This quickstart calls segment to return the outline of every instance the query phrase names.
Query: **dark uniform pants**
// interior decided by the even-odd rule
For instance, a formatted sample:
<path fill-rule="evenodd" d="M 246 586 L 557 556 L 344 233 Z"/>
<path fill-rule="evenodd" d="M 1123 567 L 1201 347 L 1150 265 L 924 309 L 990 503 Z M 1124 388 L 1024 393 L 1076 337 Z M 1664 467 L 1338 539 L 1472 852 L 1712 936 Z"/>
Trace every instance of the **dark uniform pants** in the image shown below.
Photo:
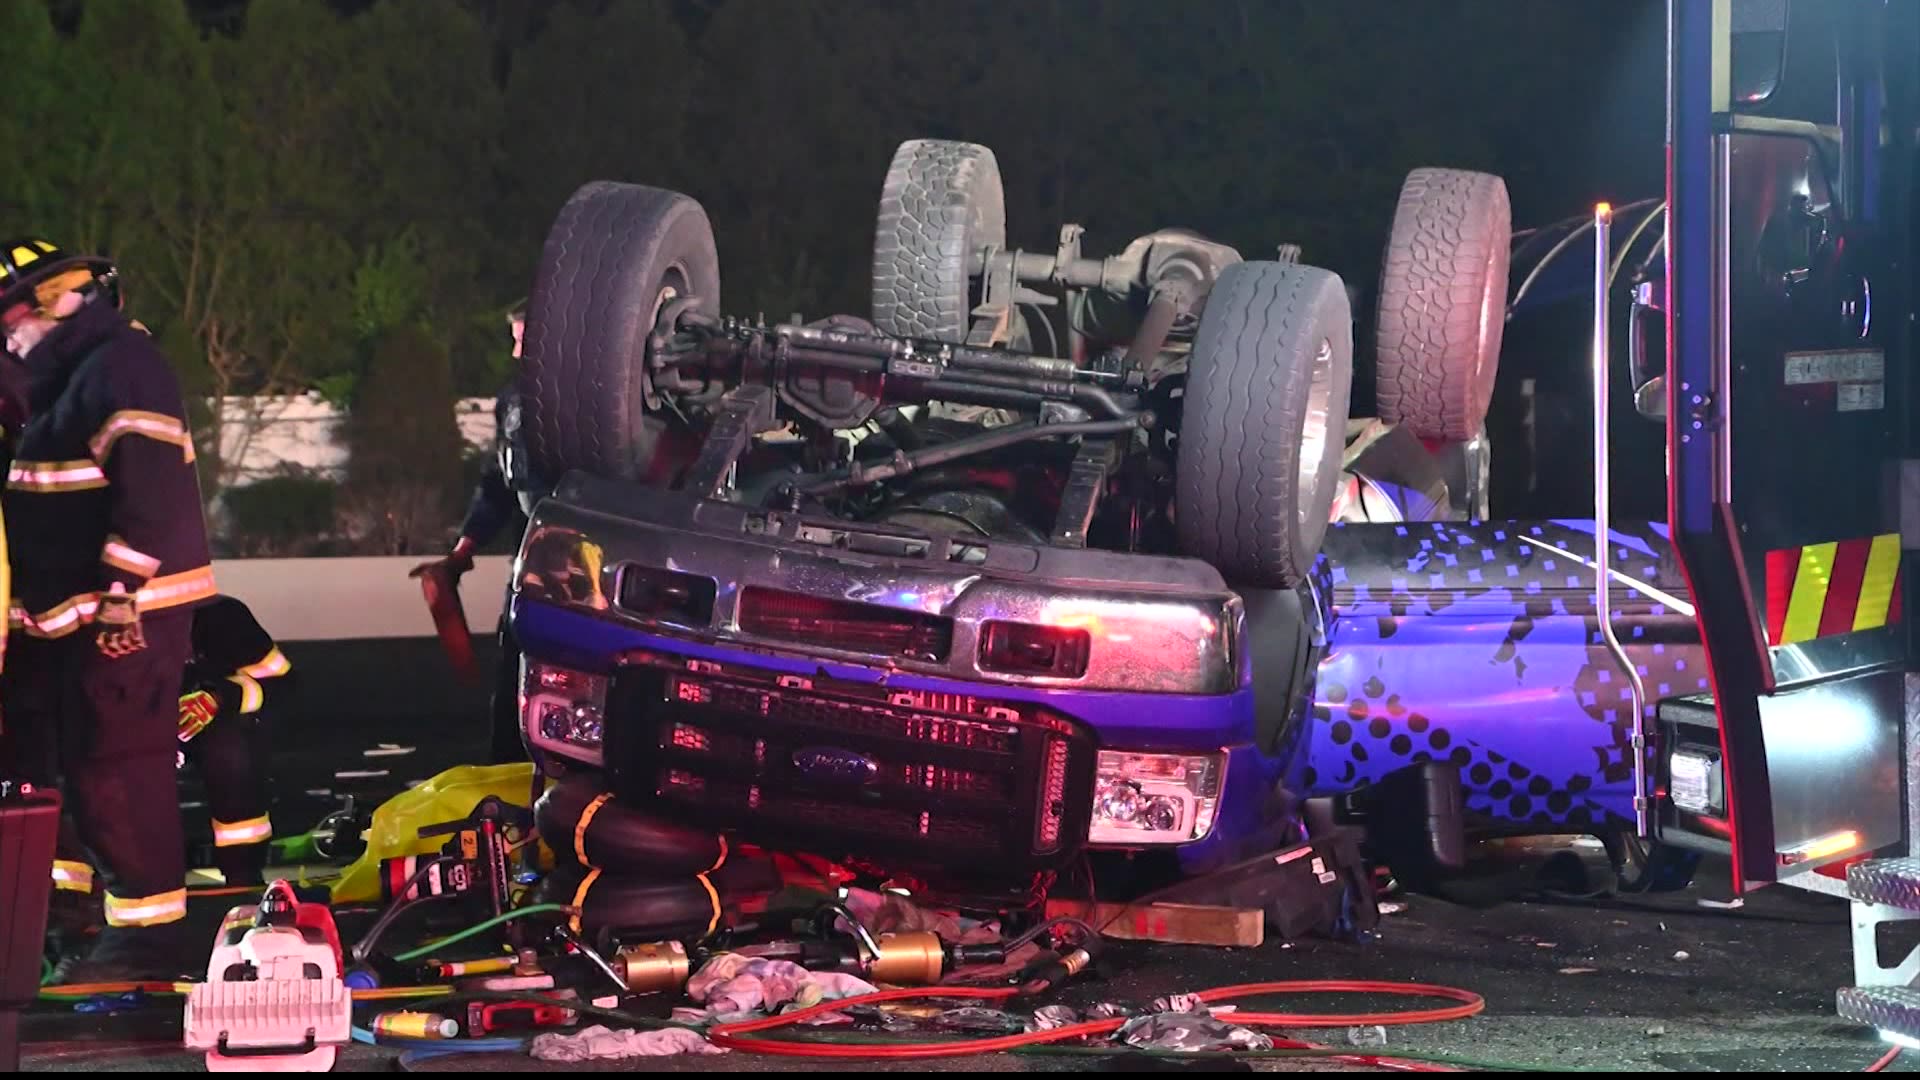
<path fill-rule="evenodd" d="M 190 612 L 160 612 L 142 618 L 148 647 L 129 656 L 110 660 L 99 652 L 89 627 L 59 639 L 43 640 L 16 635 L 10 643 L 5 678 L 0 681 L 0 758 L 16 775 L 43 785 L 61 784 L 78 836 L 107 880 L 106 912 L 109 925 L 142 926 L 174 922 L 185 916 L 185 852 L 176 782 L 179 683 L 190 651 Z M 59 858 L 68 863 L 85 863 L 88 853 L 73 849 L 73 834 L 65 833 Z"/>
<path fill-rule="evenodd" d="M 518 763 L 529 759 L 522 732 L 523 722 L 519 707 L 521 685 L 520 654 L 517 640 L 512 632 L 508 614 L 504 609 L 497 626 L 497 640 L 499 647 L 491 705 L 491 763 L 496 764 Z M 507 598 L 509 609 L 512 598 L 510 588 Z"/>
<path fill-rule="evenodd" d="M 199 774 L 205 790 L 214 831 L 215 865 L 230 883 L 256 880 L 266 865 L 272 835 L 265 778 L 261 728 L 258 714 L 221 715 L 183 746 L 185 756 Z"/>

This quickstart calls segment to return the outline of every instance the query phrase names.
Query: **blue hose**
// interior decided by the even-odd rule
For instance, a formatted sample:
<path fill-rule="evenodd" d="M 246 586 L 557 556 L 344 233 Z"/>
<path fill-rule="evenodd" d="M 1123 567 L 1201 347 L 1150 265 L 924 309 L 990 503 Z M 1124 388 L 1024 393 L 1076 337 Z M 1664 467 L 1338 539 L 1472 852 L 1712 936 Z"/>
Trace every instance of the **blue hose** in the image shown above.
<path fill-rule="evenodd" d="M 354 1026 L 350 1032 L 355 1042 L 397 1050 L 418 1055 L 443 1056 L 467 1053 L 519 1052 L 528 1049 L 527 1040 L 508 1038 L 443 1040 L 420 1040 L 390 1037 L 378 1039 L 370 1029 Z"/>

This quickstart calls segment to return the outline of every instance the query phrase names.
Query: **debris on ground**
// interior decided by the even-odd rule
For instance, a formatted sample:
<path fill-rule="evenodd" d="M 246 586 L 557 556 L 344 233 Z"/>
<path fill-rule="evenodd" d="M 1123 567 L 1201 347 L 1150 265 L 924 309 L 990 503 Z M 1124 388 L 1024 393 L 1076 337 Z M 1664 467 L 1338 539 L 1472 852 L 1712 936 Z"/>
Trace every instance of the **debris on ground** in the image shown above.
<path fill-rule="evenodd" d="M 1204 1012 L 1192 1013 L 1164 1012 L 1129 1020 L 1114 1036 L 1117 1041 L 1136 1048 L 1193 1052 L 1212 1052 L 1246 1050 L 1265 1051 L 1273 1048 L 1273 1040 L 1264 1034 L 1228 1023 Z"/>
<path fill-rule="evenodd" d="M 765 1013 L 808 1008 L 818 1004 L 873 993 L 876 987 L 854 976 L 835 972 L 812 972 L 790 961 L 753 958 L 734 953 L 716 954 L 686 985 L 687 996 L 704 1009 L 675 1009 L 675 1019 L 687 1022 L 731 1022 Z M 814 1019 L 815 1023 L 836 1022 L 832 1014 Z"/>
<path fill-rule="evenodd" d="M 1374 1048 L 1387 1046 L 1388 1037 L 1385 1027 L 1380 1025 L 1349 1026 L 1346 1033 L 1347 1044 L 1355 1047 Z"/>
<path fill-rule="evenodd" d="M 1206 1006 L 1199 994 L 1189 993 L 1183 993 L 1163 996 L 1155 999 L 1149 1004 L 1149 1011 L 1153 1013 L 1163 1013 L 1186 1014 L 1201 1013 L 1206 1011 Z"/>
<path fill-rule="evenodd" d="M 939 1030 L 992 1036 L 1021 1033 L 1029 1030 L 1029 1019 L 1007 1011 L 978 1007 L 965 1007 L 941 1011 L 930 1020 L 931 1026 Z"/>
<path fill-rule="evenodd" d="M 534 1059 L 556 1062 L 576 1062 L 633 1058 L 674 1056 L 683 1054 L 704 1055 L 725 1054 L 727 1050 L 713 1045 L 697 1032 L 682 1027 L 643 1031 L 629 1030 L 613 1030 L 601 1025 L 595 1025 L 570 1034 L 541 1034 L 533 1039 L 530 1052 Z"/>

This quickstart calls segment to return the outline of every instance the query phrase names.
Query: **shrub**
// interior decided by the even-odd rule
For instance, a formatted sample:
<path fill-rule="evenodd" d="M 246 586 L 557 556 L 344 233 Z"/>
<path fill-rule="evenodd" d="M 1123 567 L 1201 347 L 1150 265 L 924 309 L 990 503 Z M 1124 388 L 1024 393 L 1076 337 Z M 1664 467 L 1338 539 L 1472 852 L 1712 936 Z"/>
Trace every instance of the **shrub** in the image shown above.
<path fill-rule="evenodd" d="M 227 539 L 232 550 L 240 557 L 299 557 L 313 554 L 326 543 L 335 523 L 338 485 L 332 480 L 301 471 L 292 471 L 224 491 L 221 501 L 228 520 Z"/>

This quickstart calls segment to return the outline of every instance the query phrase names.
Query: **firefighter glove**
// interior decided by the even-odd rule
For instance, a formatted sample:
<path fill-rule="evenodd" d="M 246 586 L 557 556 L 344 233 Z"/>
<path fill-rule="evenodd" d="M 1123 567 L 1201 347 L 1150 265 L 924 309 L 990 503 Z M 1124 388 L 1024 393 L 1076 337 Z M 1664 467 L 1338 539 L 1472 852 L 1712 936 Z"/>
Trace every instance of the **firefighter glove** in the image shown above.
<path fill-rule="evenodd" d="M 116 659 L 144 650 L 146 643 L 134 595 L 127 593 L 123 584 L 115 583 L 108 594 L 100 598 L 95 616 L 96 642 L 99 649 L 107 658 Z"/>
<path fill-rule="evenodd" d="M 437 569 L 442 570 L 450 581 L 457 585 L 461 577 L 474 568 L 474 561 L 471 541 L 464 538 L 444 558 L 416 566 L 410 573 L 410 577 L 418 578 Z"/>
<path fill-rule="evenodd" d="M 221 704 L 217 696 L 208 689 L 195 689 L 181 696 L 179 703 L 178 738 L 184 744 L 206 728 L 221 713 Z"/>

